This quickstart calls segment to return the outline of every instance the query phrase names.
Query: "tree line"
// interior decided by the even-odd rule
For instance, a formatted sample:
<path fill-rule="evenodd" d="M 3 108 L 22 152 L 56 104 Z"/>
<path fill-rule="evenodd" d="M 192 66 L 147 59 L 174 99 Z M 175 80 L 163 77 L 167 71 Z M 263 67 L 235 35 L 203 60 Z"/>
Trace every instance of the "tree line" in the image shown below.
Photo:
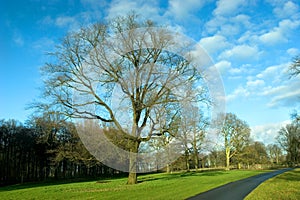
<path fill-rule="evenodd" d="M 51 178 L 57 179 L 66 178 L 93 177 L 110 176 L 121 173 L 102 164 L 88 152 L 82 143 L 77 133 L 73 123 L 64 121 L 56 114 L 46 115 L 38 117 L 29 120 L 25 125 L 15 120 L 0 120 L 0 184 L 3 185 L 33 181 L 42 181 Z"/>
<path fill-rule="evenodd" d="M 125 175 L 126 173 L 110 168 L 96 159 L 84 146 L 78 134 L 74 123 L 67 121 L 58 113 L 48 113 L 38 117 L 34 117 L 27 121 L 26 126 L 15 120 L 0 120 L 0 169 L 1 185 L 26 182 L 29 181 L 41 181 L 49 179 L 63 179 L 85 177 L 107 177 Z M 207 138 L 207 133 L 204 127 L 195 126 L 195 123 L 181 127 L 181 131 L 185 131 L 186 137 L 179 136 L 182 142 L 181 151 L 182 155 L 175 160 L 169 163 L 163 168 L 158 168 L 157 171 L 163 171 L 170 172 L 178 170 L 184 170 L 189 171 L 192 169 L 197 170 L 205 168 L 234 168 L 241 169 L 273 167 L 283 164 L 299 163 L 299 132 L 292 132 L 296 130 L 299 131 L 299 123 L 297 124 L 298 128 L 288 126 L 279 130 L 278 140 L 279 144 L 271 144 L 266 146 L 261 142 L 250 140 L 250 130 L 247 124 L 231 112 L 226 115 L 220 115 L 220 117 L 226 117 L 218 145 L 210 142 Z M 174 138 L 158 137 L 154 140 L 150 140 L 147 147 L 153 150 L 163 148 Z M 115 132 L 111 130 L 107 137 L 116 136 Z M 113 138 L 116 145 L 121 145 L 116 141 L 123 141 Z M 282 146 L 287 153 L 285 156 Z M 298 133 L 298 138 L 293 137 Z M 155 162 L 160 162 L 158 159 L 154 161 Z"/>

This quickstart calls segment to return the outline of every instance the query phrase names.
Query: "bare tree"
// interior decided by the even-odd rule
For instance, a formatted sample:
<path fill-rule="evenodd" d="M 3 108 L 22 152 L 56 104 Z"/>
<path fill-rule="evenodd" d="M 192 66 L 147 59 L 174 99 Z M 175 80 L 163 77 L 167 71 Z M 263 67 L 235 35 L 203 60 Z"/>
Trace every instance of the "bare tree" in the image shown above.
<path fill-rule="evenodd" d="M 53 59 L 51 63 L 47 63 L 42 70 L 45 76 L 45 88 L 44 93 L 53 107 L 69 117 L 81 119 L 96 119 L 100 121 L 103 127 L 109 127 L 117 130 L 118 137 L 130 141 L 126 147 L 130 154 L 128 184 L 137 184 L 137 155 L 141 143 L 150 140 L 153 135 L 162 135 L 170 132 L 174 119 L 180 115 L 180 106 L 178 106 L 181 101 L 203 101 L 203 90 L 197 90 L 201 75 L 190 62 L 179 54 L 187 48 L 186 44 L 182 46 L 178 45 L 177 39 L 164 28 L 155 29 L 152 21 L 141 22 L 135 14 L 130 16 L 117 18 L 106 24 L 96 24 L 67 35 L 58 47 L 56 52 L 52 53 Z M 162 106 L 169 111 L 167 115 L 162 116 L 157 113 Z M 176 53 L 166 50 L 174 47 L 178 49 Z"/>
<path fill-rule="evenodd" d="M 251 131 L 248 124 L 237 117 L 235 114 L 231 113 L 226 113 L 228 114 L 220 114 L 219 118 L 213 123 L 220 129 L 220 134 L 222 138 L 223 140 L 224 138 L 224 143 L 226 162 L 225 164 L 226 170 L 229 170 L 230 164 L 230 159 L 235 155 L 241 152 L 241 151 L 246 145 L 249 142 L 250 132 Z"/>
<path fill-rule="evenodd" d="M 296 76 L 300 74 L 300 55 L 294 58 L 292 63 L 289 68 L 291 76 Z"/>
<path fill-rule="evenodd" d="M 270 159 L 271 162 L 274 163 L 279 164 L 279 162 L 282 156 L 282 149 L 276 144 L 269 144 L 267 147 L 267 149 Z"/>
<path fill-rule="evenodd" d="M 191 170 L 190 169 L 190 161 L 191 159 L 194 163 L 196 171 L 197 170 L 199 165 L 199 153 L 201 146 L 203 146 L 204 139 L 205 135 L 205 131 L 208 125 L 208 121 L 195 105 L 192 105 L 187 103 L 183 105 L 180 128 L 181 134 L 179 134 L 180 138 L 182 141 L 184 151 L 186 167 L 187 171 Z"/>

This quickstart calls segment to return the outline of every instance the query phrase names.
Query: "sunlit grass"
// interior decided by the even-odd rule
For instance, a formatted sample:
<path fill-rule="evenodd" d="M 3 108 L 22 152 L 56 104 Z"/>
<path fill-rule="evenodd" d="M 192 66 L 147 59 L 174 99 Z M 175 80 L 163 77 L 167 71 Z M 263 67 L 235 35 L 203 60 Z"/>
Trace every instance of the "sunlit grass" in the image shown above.
<path fill-rule="evenodd" d="M 246 200 L 269 200 L 273 199 L 292 200 L 299 200 L 300 198 L 300 168 L 297 168 L 297 169 L 290 171 L 284 173 L 268 180 L 259 186 L 252 192 L 246 197 Z"/>
<path fill-rule="evenodd" d="M 220 171 L 180 173 L 168 174 L 155 174 L 139 176 L 139 184 L 133 185 L 126 185 L 126 178 L 115 179 L 83 182 L 72 183 L 30 184 L 17 185 L 0 188 L 0 199 L 83 199 L 183 199 L 225 184 L 234 181 L 258 174 L 265 171 L 235 171 Z"/>

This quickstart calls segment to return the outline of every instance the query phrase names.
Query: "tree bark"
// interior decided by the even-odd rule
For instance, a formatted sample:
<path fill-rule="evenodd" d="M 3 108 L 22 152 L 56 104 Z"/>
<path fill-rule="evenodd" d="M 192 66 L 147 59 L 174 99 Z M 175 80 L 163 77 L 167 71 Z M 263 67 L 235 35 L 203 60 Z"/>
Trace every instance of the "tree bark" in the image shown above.
<path fill-rule="evenodd" d="M 130 150 L 129 167 L 129 172 L 127 184 L 131 185 L 132 184 L 137 184 L 137 155 L 140 143 L 139 141 L 133 141 L 133 145 L 132 143 Z"/>

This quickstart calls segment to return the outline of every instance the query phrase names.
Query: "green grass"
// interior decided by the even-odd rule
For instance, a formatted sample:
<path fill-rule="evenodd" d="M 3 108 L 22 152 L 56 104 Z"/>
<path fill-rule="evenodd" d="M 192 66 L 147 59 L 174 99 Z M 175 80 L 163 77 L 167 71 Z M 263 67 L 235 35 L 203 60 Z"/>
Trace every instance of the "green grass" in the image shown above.
<path fill-rule="evenodd" d="M 26 184 L 9 186 L 0 188 L 0 199 L 66 199 L 64 200 L 71 199 L 183 199 L 225 184 L 234 181 L 258 174 L 265 171 L 235 171 L 223 171 L 197 172 L 182 173 L 141 175 L 138 179 L 140 184 L 132 185 L 126 185 L 126 178 L 115 179 L 83 182 L 71 183 L 54 183 Z"/>
<path fill-rule="evenodd" d="M 299 200 L 300 198 L 300 168 L 297 168 L 297 169 L 290 171 L 284 173 L 270 179 L 263 183 L 259 186 L 244 199 L 248 200 L 268 200 L 272 199 L 293 200 Z"/>

